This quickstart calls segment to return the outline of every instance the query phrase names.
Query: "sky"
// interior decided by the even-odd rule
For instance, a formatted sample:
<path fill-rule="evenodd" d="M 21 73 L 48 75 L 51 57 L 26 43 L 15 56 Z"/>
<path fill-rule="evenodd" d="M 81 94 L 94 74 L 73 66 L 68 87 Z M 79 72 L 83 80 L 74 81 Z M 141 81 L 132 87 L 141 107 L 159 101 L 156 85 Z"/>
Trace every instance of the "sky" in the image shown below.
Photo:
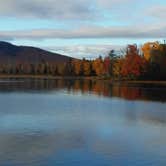
<path fill-rule="evenodd" d="M 99 55 L 106 56 L 111 49 L 120 50 L 128 44 L 136 44 L 140 45 L 148 41 L 158 41 L 162 42 L 166 37 L 166 0 L 1 0 L 0 9 L 0 40 L 10 42 L 17 45 L 24 45 L 33 46 L 74 57 L 83 58 L 98 57 Z"/>

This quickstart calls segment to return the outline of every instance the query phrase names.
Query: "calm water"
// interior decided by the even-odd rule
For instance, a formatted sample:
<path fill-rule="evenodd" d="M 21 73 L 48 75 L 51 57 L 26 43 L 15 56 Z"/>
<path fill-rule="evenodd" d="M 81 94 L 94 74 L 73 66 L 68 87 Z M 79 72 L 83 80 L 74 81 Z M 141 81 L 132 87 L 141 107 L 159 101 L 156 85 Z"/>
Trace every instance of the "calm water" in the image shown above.
<path fill-rule="evenodd" d="M 166 87 L 147 85 L 112 85 L 106 82 L 98 81 L 82 81 L 56 80 L 48 81 L 30 80 L 0 80 L 0 166 L 113 166 L 131 166 L 151 166 L 166 165 Z"/>

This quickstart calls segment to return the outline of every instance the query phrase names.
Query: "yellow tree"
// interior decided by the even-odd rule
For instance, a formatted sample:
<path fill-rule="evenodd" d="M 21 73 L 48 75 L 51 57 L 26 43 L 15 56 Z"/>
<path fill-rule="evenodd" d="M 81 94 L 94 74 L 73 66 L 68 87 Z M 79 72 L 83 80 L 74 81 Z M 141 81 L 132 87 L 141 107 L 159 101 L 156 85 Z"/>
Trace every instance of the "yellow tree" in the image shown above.
<path fill-rule="evenodd" d="M 142 47 L 142 50 L 145 58 L 146 60 L 150 60 L 152 52 L 156 50 L 160 50 L 160 46 L 159 42 L 149 42 L 145 43 Z"/>
<path fill-rule="evenodd" d="M 101 57 L 98 58 L 93 61 L 92 67 L 95 72 L 97 76 L 100 76 L 104 74 L 105 72 L 104 63 Z"/>

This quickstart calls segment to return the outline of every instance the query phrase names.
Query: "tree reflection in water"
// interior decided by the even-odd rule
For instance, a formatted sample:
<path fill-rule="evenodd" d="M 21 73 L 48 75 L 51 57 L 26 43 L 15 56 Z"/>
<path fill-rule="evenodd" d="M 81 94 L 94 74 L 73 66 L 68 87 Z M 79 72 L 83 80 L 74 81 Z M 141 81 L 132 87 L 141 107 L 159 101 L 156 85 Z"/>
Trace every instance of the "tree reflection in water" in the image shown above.
<path fill-rule="evenodd" d="M 166 86 L 157 85 L 145 84 L 130 84 L 124 83 L 110 84 L 109 81 L 95 80 L 97 81 L 91 80 L 76 80 L 58 79 L 54 80 L 38 79 L 23 79 L 25 80 L 19 79 L 9 79 L 4 81 L 0 81 L 0 91 L 3 92 L 18 91 L 22 92 L 35 91 L 40 90 L 42 93 L 42 91 L 65 90 L 69 93 L 76 93 L 81 92 L 82 94 L 89 93 L 94 94 L 99 96 L 112 97 L 116 97 L 125 99 L 130 100 L 159 101 L 164 102 L 166 101 Z"/>

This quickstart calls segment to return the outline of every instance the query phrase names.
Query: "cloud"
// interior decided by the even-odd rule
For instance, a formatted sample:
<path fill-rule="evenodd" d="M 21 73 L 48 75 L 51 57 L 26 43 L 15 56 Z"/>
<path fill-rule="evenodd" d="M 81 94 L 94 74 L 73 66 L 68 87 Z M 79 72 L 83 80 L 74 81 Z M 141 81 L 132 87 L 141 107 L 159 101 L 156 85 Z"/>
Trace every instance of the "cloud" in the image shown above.
<path fill-rule="evenodd" d="M 0 9 L 0 18 L 5 18 L 3 17 L 22 19 L 20 20 L 42 19 L 52 22 L 57 23 L 57 24 L 61 22 L 66 27 L 71 27 L 76 26 L 81 23 L 91 25 L 104 25 L 104 23 L 107 25 L 133 25 L 139 22 L 140 24 L 145 21 L 146 22 L 152 16 L 165 18 L 165 11 L 166 7 L 160 5 L 156 5 L 154 1 L 149 5 L 148 1 L 140 0 L 141 1 L 129 0 L 90 0 L 92 1 L 86 0 L 29 0 L 1 0 Z"/>
<path fill-rule="evenodd" d="M 46 47 L 45 49 L 49 50 L 53 52 L 60 53 L 66 55 L 68 55 L 73 57 L 82 58 L 82 57 L 89 58 L 93 58 L 91 59 L 98 57 L 100 55 L 104 57 L 104 56 L 108 55 L 108 52 L 113 49 L 118 50 L 119 50 L 125 46 L 117 45 L 98 45 L 92 44 L 94 45 L 80 45 L 64 46 L 59 46 L 61 47 L 54 46 Z"/>
<path fill-rule="evenodd" d="M 34 0 L 1 0 L 0 9 L 0 17 L 4 16 L 7 17 L 22 18 L 20 19 L 27 18 L 32 18 L 47 19 L 51 20 L 51 19 L 63 21 L 73 20 L 77 20 L 82 21 L 87 20 L 91 21 L 94 20 L 105 19 L 105 11 L 109 12 L 112 15 L 117 14 L 122 16 L 123 18 L 124 14 L 129 10 L 125 10 L 131 8 L 127 6 L 137 2 L 130 0 L 90 0 L 92 1 L 86 0 Z M 113 13 L 115 9 L 119 11 L 114 13 Z"/>
<path fill-rule="evenodd" d="M 146 12 L 146 14 L 152 17 L 160 19 L 165 19 L 166 17 L 166 5 L 155 5 L 157 6 L 153 6 L 149 8 Z"/>
<path fill-rule="evenodd" d="M 147 27 L 141 25 L 139 26 L 122 26 L 124 27 L 118 26 L 102 27 L 100 26 L 82 27 L 75 29 L 70 30 L 56 29 L 40 29 L 16 31 L 0 31 L 0 38 L 4 38 L 16 40 L 18 39 L 35 40 L 56 39 L 79 39 L 94 38 L 98 39 L 109 38 L 164 38 L 166 37 L 166 33 L 165 28 L 166 30 L 166 24 L 161 24 L 159 25 L 150 25 Z"/>
<path fill-rule="evenodd" d="M 110 9 L 116 7 L 124 6 L 126 4 L 133 3 L 133 0 L 96 0 L 96 1 L 98 5 L 108 9 L 109 8 Z"/>
<path fill-rule="evenodd" d="M 1 0 L 0 11 L 0 17 L 4 16 L 20 18 L 33 18 L 50 19 L 54 18 L 55 19 L 91 19 L 97 15 L 97 12 L 95 12 L 95 8 L 91 7 L 95 4 L 91 1 L 85 0 L 71 0 L 73 1 L 67 0 L 18 0 Z"/>

